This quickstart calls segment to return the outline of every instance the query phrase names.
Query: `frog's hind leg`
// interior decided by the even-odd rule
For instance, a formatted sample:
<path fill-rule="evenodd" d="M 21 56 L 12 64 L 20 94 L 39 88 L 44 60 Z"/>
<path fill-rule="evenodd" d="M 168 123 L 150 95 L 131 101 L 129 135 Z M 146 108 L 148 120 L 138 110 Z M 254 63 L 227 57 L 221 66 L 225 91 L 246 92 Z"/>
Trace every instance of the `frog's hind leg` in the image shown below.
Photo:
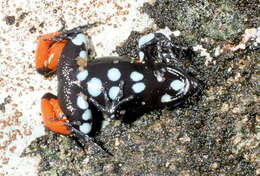
<path fill-rule="evenodd" d="M 167 50 L 167 53 L 171 55 L 172 58 L 176 58 L 176 57 L 172 51 L 173 50 L 171 50 L 173 46 L 170 40 L 164 35 L 160 33 L 150 33 L 148 34 L 143 36 L 138 40 L 139 56 L 140 60 L 144 60 L 146 62 L 154 62 L 150 60 L 153 59 L 156 57 L 156 62 L 166 62 L 165 57 L 162 52 L 166 50 Z"/>
<path fill-rule="evenodd" d="M 52 40 L 51 39 L 56 37 L 60 35 L 62 33 L 58 32 L 54 32 L 54 33 L 47 34 L 42 36 L 38 38 L 38 42 L 36 52 L 36 57 L 35 62 L 37 71 L 41 74 L 45 76 L 53 75 L 52 74 L 56 71 L 59 59 L 62 51 L 66 44 L 67 44 L 68 40 L 63 39 L 58 41 Z"/>
<path fill-rule="evenodd" d="M 36 51 L 36 68 L 39 73 L 47 77 L 48 76 L 52 75 L 57 70 L 58 62 L 61 56 L 61 54 L 67 57 L 71 57 L 71 54 L 75 54 L 77 50 L 75 49 L 80 48 L 80 46 L 86 41 L 85 36 L 83 33 L 79 33 L 81 28 L 78 27 L 71 30 L 63 32 L 57 32 L 44 35 L 38 38 L 38 43 Z M 64 53 L 63 49 L 66 45 L 67 46 L 71 48 L 71 49 Z M 85 57 L 86 54 L 82 54 L 84 55 L 80 57 Z M 68 46 L 68 45 L 72 45 L 73 46 Z"/>
<path fill-rule="evenodd" d="M 58 133 L 66 135 L 68 135 L 72 133 L 69 126 L 66 124 L 68 124 L 68 120 L 63 113 L 60 107 L 58 100 L 56 96 L 50 93 L 47 93 L 42 97 L 41 102 L 41 108 L 43 121 L 46 127 L 52 131 Z"/>
<path fill-rule="evenodd" d="M 92 23 L 94 24 L 89 24 L 81 26 L 79 26 L 70 30 L 64 30 L 61 32 L 56 32 L 44 35 L 38 38 L 38 42 L 36 50 L 36 58 L 35 62 L 37 71 L 41 74 L 45 76 L 49 76 L 53 74 L 56 71 L 58 64 L 59 59 L 62 53 L 65 46 L 69 44 L 74 44 L 74 48 L 87 43 L 86 39 L 86 35 L 84 33 L 85 30 L 92 27 L 96 25 L 96 23 Z M 92 52 L 91 47 L 92 46 L 87 46 L 89 47 L 85 49 L 88 52 Z M 63 53 L 63 54 L 67 56 L 69 54 L 67 53 Z M 74 52 L 68 51 L 70 53 L 75 53 L 75 50 Z M 83 54 L 84 58 L 86 54 Z"/>

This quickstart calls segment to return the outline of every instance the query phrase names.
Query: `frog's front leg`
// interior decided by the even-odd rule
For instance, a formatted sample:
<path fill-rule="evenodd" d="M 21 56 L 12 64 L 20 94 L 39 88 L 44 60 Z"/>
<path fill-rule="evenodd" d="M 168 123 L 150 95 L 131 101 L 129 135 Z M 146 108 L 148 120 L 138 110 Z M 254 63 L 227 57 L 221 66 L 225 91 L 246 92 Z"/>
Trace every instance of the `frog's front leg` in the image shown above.
<path fill-rule="evenodd" d="M 103 105 L 102 105 L 93 98 L 91 97 L 90 96 L 89 101 L 93 103 L 97 108 L 99 110 L 104 114 L 106 118 L 112 119 L 115 117 L 115 113 L 119 106 L 125 102 L 127 102 L 133 99 L 134 97 L 133 95 L 123 98 L 123 90 L 124 82 L 122 79 L 119 84 L 119 87 L 115 87 L 116 91 L 115 89 L 112 94 L 110 91 L 108 95 L 107 91 L 105 87 L 102 88 L 102 93 L 104 97 L 105 103 L 104 107 Z"/>
<path fill-rule="evenodd" d="M 50 93 L 47 93 L 42 97 L 41 102 L 41 108 L 43 121 L 46 127 L 52 131 L 58 133 L 66 135 L 68 135 L 72 133 L 69 126 L 66 124 L 69 122 L 67 118 L 63 113 L 60 107 L 59 100 L 58 102 L 57 96 L 54 95 Z"/>
<path fill-rule="evenodd" d="M 144 61 L 152 64 L 155 62 L 151 59 L 155 59 L 156 62 L 162 63 L 168 63 L 173 64 L 177 66 L 180 66 L 180 58 L 184 50 L 185 51 L 189 51 L 189 49 L 190 48 L 177 46 L 172 43 L 170 39 L 163 34 L 161 33 L 150 33 L 140 38 L 138 42 L 139 52 L 139 57 L 142 63 L 142 61 Z"/>

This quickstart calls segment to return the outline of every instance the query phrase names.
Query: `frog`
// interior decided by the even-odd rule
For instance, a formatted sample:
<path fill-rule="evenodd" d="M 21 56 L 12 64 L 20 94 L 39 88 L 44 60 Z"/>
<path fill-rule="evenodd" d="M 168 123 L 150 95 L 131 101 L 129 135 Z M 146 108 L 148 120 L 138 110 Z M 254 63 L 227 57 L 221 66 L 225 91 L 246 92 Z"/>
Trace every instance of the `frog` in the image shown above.
<path fill-rule="evenodd" d="M 35 63 L 37 72 L 47 77 L 56 73 L 58 82 L 58 91 L 57 96 L 51 93 L 46 93 L 41 99 L 41 112 L 44 125 L 51 131 L 64 135 L 78 134 L 87 141 L 92 141 L 89 135 L 93 129 L 93 122 L 95 119 L 95 111 L 101 112 L 106 119 L 111 120 L 116 118 L 116 112 L 130 106 L 133 110 L 142 107 L 152 109 L 160 108 L 168 106 L 177 106 L 186 100 L 197 92 L 200 86 L 199 81 L 188 73 L 183 67 L 180 67 L 178 56 L 174 51 L 175 46 L 171 41 L 169 37 L 159 32 L 150 33 L 141 37 L 138 42 L 138 58 L 126 56 L 107 56 L 91 59 L 92 55 L 91 46 L 88 34 L 84 31 L 93 26 L 93 24 L 86 24 L 88 25 L 79 26 L 69 30 L 55 32 L 43 35 L 38 38 Z"/>

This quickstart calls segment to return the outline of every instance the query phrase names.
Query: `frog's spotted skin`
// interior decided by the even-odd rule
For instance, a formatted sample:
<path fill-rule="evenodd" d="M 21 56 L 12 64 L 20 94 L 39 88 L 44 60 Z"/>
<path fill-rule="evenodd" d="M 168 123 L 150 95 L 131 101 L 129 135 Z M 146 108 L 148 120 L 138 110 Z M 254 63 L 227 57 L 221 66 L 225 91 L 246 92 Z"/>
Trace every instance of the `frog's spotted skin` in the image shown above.
<path fill-rule="evenodd" d="M 125 57 L 104 57 L 89 61 L 87 52 L 88 44 L 85 34 L 77 28 L 66 32 L 66 35 L 62 33 L 54 33 L 45 35 L 39 38 L 39 42 L 36 57 L 36 67 L 39 72 L 45 74 L 57 70 L 58 84 L 58 93 L 57 97 L 49 93 L 42 97 L 42 112 L 45 125 L 51 130 L 63 134 L 70 134 L 73 132 L 83 135 L 89 134 L 92 130 L 93 116 L 93 108 L 99 110 L 109 118 L 113 118 L 115 113 L 121 105 L 129 102 L 134 103 L 136 109 L 141 106 L 150 108 L 162 107 L 168 104 L 175 105 L 184 100 L 195 92 L 198 85 L 197 81 L 181 69 L 175 67 L 176 57 L 171 48 L 174 47 L 168 39 L 163 35 L 159 33 L 149 34 L 143 37 L 139 40 L 140 58 L 137 60 Z M 157 55 L 151 57 L 151 55 L 149 47 L 154 47 L 157 51 Z M 43 39 L 48 38 L 48 40 Z"/>

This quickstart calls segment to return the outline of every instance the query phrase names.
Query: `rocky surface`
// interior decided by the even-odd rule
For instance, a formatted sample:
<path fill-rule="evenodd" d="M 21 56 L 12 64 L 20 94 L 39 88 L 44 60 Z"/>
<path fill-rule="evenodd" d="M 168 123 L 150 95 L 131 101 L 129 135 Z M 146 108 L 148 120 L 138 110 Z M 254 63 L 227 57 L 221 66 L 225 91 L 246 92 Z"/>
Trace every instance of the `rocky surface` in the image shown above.
<path fill-rule="evenodd" d="M 194 75 L 203 82 L 205 86 L 201 94 L 193 97 L 180 107 L 174 109 L 168 108 L 148 112 L 135 120 L 123 119 L 112 121 L 95 136 L 96 141 L 112 154 L 111 155 L 100 152 L 97 148 L 71 137 L 62 136 L 48 131 L 43 135 L 42 125 L 35 121 L 40 126 L 40 137 L 34 140 L 39 130 L 32 127 L 31 121 L 21 119 L 40 119 L 38 99 L 33 99 L 31 113 L 20 104 L 28 103 L 24 100 L 15 101 L 19 94 L 10 94 L 11 88 L 20 90 L 21 86 L 27 89 L 33 89 L 22 97 L 42 94 L 55 88 L 41 86 L 43 78 L 35 76 L 36 72 L 32 69 L 33 51 L 31 45 L 35 45 L 35 40 L 25 48 L 32 49 L 25 53 L 26 57 L 12 66 L 12 70 L 26 68 L 21 81 L 12 74 L 2 73 L 0 78 L 2 102 L 0 108 L 3 114 L 1 118 L 1 146 L 5 145 L 4 151 L 14 151 L 9 160 L 2 160 L 3 175 L 27 170 L 9 163 L 23 150 L 23 160 L 16 159 L 22 164 L 30 163 L 31 159 L 37 156 L 34 162 L 35 173 L 27 171 L 32 175 L 195 175 L 260 175 L 259 146 L 260 137 L 259 96 L 259 80 L 260 36 L 259 13 L 260 3 L 256 1 L 239 1 L 233 2 L 225 0 L 217 1 L 181 1 L 162 0 L 143 4 L 138 4 L 127 2 L 131 6 L 118 3 L 120 13 L 109 14 L 113 20 L 106 21 L 112 23 L 121 18 L 120 14 L 136 12 L 131 17 L 125 16 L 127 25 L 118 23 L 113 25 L 115 44 L 105 49 L 106 41 L 100 39 L 109 33 L 105 32 L 110 26 L 105 26 L 89 31 L 93 34 L 94 44 L 97 48 L 97 53 L 136 56 L 137 40 L 141 35 L 167 27 L 172 31 L 171 39 L 175 44 L 192 47 L 195 54 L 192 58 L 183 61 Z M 33 22 L 26 28 L 24 23 L 37 16 L 41 12 L 35 13 L 38 8 L 36 7 L 30 11 L 25 8 L 11 15 L 7 13 L 1 25 L 12 26 L 4 30 L 16 28 L 13 38 L 23 29 L 30 38 L 34 38 L 40 33 L 50 32 L 48 19 Z M 56 4 L 46 5 L 47 11 L 53 14 L 56 9 L 54 21 L 63 16 L 66 21 L 79 20 L 76 24 L 85 23 L 87 17 L 92 20 L 97 17 L 106 19 L 104 13 L 91 15 L 82 16 L 76 19 L 74 13 L 79 14 L 86 9 L 73 2 L 62 4 L 58 0 Z M 7 53 L 2 46 L 0 54 L 4 58 L 3 69 L 13 63 L 7 62 L 8 57 L 12 60 L 21 58 L 21 52 L 14 56 Z M 24 134 L 18 132 L 18 139 L 7 141 L 4 135 L 11 134 L 20 124 L 25 128 Z M 134 16 L 142 11 L 143 20 L 133 27 Z M 17 146 L 13 149 L 11 145 L 20 140 L 27 141 L 22 143 L 22 147 Z M 154 21 L 157 27 L 151 23 L 147 26 L 144 21 L 148 21 L 148 14 Z M 27 84 L 22 80 L 29 76 L 36 80 Z M 116 38 L 120 33 L 118 28 L 127 31 L 122 38 Z M 93 6 L 97 8 L 101 1 L 93 1 Z M 8 81 L 6 77 L 11 78 L 11 83 L 9 87 L 5 85 Z M 11 42 L 10 37 L 5 36 L 5 42 Z M 14 46 L 9 44 L 10 51 L 14 51 Z M 112 1 L 104 6 L 114 5 Z M 96 34 L 99 29 L 103 35 Z M 56 80 L 52 78 L 52 87 Z M 30 133 L 25 132 L 29 127 Z M 27 38 L 22 35 L 23 41 Z M 135 27 L 138 24 L 143 27 Z M 50 80 L 45 80 L 46 84 Z"/>

